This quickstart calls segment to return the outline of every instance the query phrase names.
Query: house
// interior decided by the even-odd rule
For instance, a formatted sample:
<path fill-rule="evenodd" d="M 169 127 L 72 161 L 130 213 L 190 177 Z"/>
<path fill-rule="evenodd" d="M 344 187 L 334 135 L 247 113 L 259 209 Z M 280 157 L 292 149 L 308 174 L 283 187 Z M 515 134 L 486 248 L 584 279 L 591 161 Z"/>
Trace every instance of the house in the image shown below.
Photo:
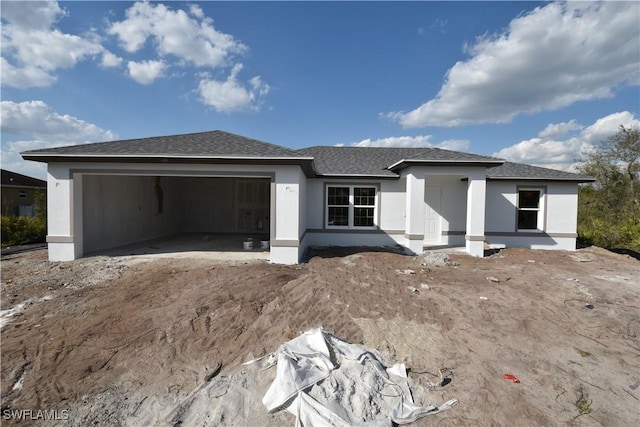
<path fill-rule="evenodd" d="M 40 192 L 46 194 L 47 182 L 39 179 L 2 169 L 1 172 L 1 195 L 2 193 L 1 212 L 2 216 L 35 216 L 36 212 L 36 195 Z"/>
<path fill-rule="evenodd" d="M 222 131 L 208 132 L 97 143 L 22 152 L 23 159 L 48 163 L 49 256 L 51 260 L 69 260 L 100 250 L 139 241 L 181 233 L 259 233 L 270 236 L 270 262 L 287 264 L 298 263 L 306 248 L 313 245 L 401 245 L 416 254 L 431 246 L 463 246 L 470 255 L 483 256 L 485 243 L 498 246 L 574 250 L 576 242 L 578 184 L 594 179 L 566 172 L 507 162 L 501 159 L 434 148 L 379 148 L 323 146 L 294 150 Z"/>

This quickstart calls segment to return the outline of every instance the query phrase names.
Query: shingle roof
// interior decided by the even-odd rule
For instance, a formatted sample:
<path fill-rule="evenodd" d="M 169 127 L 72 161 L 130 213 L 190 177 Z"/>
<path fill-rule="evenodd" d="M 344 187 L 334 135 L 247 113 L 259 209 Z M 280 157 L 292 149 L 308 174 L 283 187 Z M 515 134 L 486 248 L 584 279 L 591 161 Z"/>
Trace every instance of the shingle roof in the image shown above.
<path fill-rule="evenodd" d="M 326 176 L 337 175 L 398 177 L 397 173 L 393 171 L 400 167 L 400 162 L 407 163 L 437 163 L 468 164 L 477 163 L 498 164 L 504 162 L 501 159 L 435 148 L 404 148 L 360 147 L 316 146 L 296 151 L 302 155 L 313 157 L 317 174 Z M 395 164 L 393 170 L 388 169 Z"/>
<path fill-rule="evenodd" d="M 556 180 L 583 182 L 590 182 L 595 181 L 595 178 L 578 174 L 540 167 L 524 164 L 510 162 L 506 162 L 502 165 L 493 167 L 487 169 L 487 179 L 504 179 L 513 180 L 517 179 L 530 180 L 549 180 L 558 181 Z"/>
<path fill-rule="evenodd" d="M 55 156 L 143 156 L 216 157 L 298 157 L 299 155 L 293 150 L 280 146 L 218 130 L 214 131 L 177 135 L 153 137 L 77 145 L 38 150 L 32 150 L 22 153 L 25 158 L 44 155 Z"/>
<path fill-rule="evenodd" d="M 111 160 L 145 162 L 162 161 L 189 162 L 198 161 L 220 163 L 270 163 L 299 164 L 308 176 L 397 177 L 400 169 L 416 164 L 430 164 L 481 165 L 488 166 L 488 179 L 561 180 L 583 182 L 594 181 L 590 177 L 544 168 L 508 162 L 496 158 L 436 148 L 403 148 L 318 146 L 295 150 L 234 134 L 217 130 L 215 131 L 95 143 L 28 151 L 21 153 L 24 159 L 39 161 L 107 161 Z"/>
<path fill-rule="evenodd" d="M 1 185 L 4 187 L 18 187 L 41 188 L 46 188 L 47 184 L 46 181 L 31 177 L 2 169 L 1 172 Z"/>

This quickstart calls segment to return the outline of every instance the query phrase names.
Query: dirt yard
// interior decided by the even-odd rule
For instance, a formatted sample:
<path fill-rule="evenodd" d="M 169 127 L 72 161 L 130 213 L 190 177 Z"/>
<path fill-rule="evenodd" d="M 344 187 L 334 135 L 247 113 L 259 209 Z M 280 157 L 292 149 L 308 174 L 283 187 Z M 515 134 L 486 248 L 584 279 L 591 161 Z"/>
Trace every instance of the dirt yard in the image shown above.
<path fill-rule="evenodd" d="M 268 415 L 260 400 L 275 375 L 275 367 L 268 370 L 241 363 L 275 351 L 279 345 L 311 328 L 321 326 L 341 339 L 368 347 L 386 364 L 405 362 L 418 404 L 440 403 L 455 397 L 460 402 L 448 411 L 417 420 L 415 426 L 460 426 L 483 425 L 526 426 L 627 426 L 640 424 L 640 261 L 593 247 L 573 252 L 506 249 L 482 259 L 456 254 L 415 257 L 386 252 L 317 251 L 308 263 L 294 266 L 272 265 L 262 261 L 212 261 L 207 259 L 124 257 L 92 257 L 65 263 L 48 263 L 45 250 L 7 256 L 2 259 L 1 403 L 3 425 L 23 425 L 56 412 L 54 424 L 69 426 L 108 425 L 183 425 L 294 426 L 294 417 L 284 411 Z M 441 381 L 440 370 L 449 378 L 428 391 L 425 384 Z M 519 378 L 519 383 L 502 378 L 507 373 Z"/>

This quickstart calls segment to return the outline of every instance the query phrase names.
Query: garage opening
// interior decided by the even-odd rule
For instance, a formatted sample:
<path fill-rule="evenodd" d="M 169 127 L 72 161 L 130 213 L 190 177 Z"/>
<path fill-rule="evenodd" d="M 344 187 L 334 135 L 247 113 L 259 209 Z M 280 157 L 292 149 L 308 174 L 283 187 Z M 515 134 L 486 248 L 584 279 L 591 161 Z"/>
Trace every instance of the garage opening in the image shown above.
<path fill-rule="evenodd" d="M 141 246 L 137 251 L 248 251 L 246 241 L 250 239 L 253 251 L 266 252 L 271 235 L 271 178 L 239 177 L 97 175 L 83 175 L 82 180 L 82 209 L 83 253 L 89 254 L 126 246 L 134 254 L 133 243 Z"/>

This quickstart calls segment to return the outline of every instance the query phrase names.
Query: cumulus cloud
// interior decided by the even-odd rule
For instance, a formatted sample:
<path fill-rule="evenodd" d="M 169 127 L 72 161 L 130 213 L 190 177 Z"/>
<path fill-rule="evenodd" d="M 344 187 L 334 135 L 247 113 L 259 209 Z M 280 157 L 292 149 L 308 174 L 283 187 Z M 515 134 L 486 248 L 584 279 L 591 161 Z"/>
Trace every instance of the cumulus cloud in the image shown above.
<path fill-rule="evenodd" d="M 110 24 L 107 33 L 117 38 L 122 49 L 130 54 L 138 54 L 149 46 L 155 57 L 141 61 L 127 61 L 127 75 L 140 84 L 151 84 L 157 79 L 169 74 L 169 69 L 174 66 L 182 67 L 193 66 L 203 69 L 197 89 L 200 102 L 220 112 L 226 112 L 246 110 L 259 110 L 271 88 L 258 75 L 242 81 L 239 75 L 243 67 L 237 59 L 249 49 L 231 35 L 217 30 L 212 19 L 206 16 L 200 6 L 191 4 L 185 9 L 172 9 L 162 3 L 137 2 L 126 11 L 124 19 Z M 102 64 L 115 63 L 115 58 L 104 55 Z M 227 79 L 219 77 L 229 71 Z"/>
<path fill-rule="evenodd" d="M 131 78 L 137 82 L 145 85 L 153 83 L 155 80 L 163 75 L 166 65 L 163 61 L 148 60 L 139 62 L 129 61 L 127 65 L 128 69 L 128 73 Z"/>
<path fill-rule="evenodd" d="M 539 133 L 538 137 L 528 139 L 494 153 L 493 156 L 520 163 L 524 163 L 561 170 L 574 171 L 583 153 L 591 149 L 617 132 L 620 125 L 628 126 L 639 126 L 640 122 L 632 113 L 625 111 L 611 114 L 597 120 L 588 127 L 583 127 L 573 120 L 567 123 L 561 123 L 549 126 Z M 568 123 L 574 123 L 569 127 L 573 130 L 582 129 L 580 134 L 563 139 L 557 138 L 567 133 L 558 134 L 548 130 L 553 130 L 555 125 L 558 129 L 567 128 Z"/>
<path fill-rule="evenodd" d="M 18 103 L 11 101 L 2 101 L 0 111 L 1 122 L 0 127 L 3 134 L 16 135 L 30 135 L 36 139 L 44 141 L 49 140 L 54 140 L 58 143 L 78 143 L 94 141 L 103 141 L 112 139 L 116 136 L 109 131 L 104 130 L 93 124 L 84 121 L 73 116 L 58 113 L 43 101 L 36 100 Z"/>
<path fill-rule="evenodd" d="M 538 136 L 545 139 L 554 138 L 566 135 L 568 133 L 573 131 L 582 129 L 583 127 L 577 123 L 575 119 L 568 122 L 563 122 L 555 124 L 549 124 L 546 128 L 539 132 Z"/>
<path fill-rule="evenodd" d="M 124 60 L 120 57 L 116 55 L 111 52 L 105 50 L 103 53 L 101 62 L 101 66 L 107 68 L 115 67 L 119 67 L 123 61 Z"/>
<path fill-rule="evenodd" d="M 223 81 L 214 80 L 207 75 L 200 81 L 198 91 L 203 104 L 213 107 L 216 111 L 223 112 L 228 112 L 248 109 L 259 110 L 262 104 L 264 96 L 267 95 L 270 89 L 269 85 L 263 83 L 259 77 L 255 77 L 250 80 L 248 87 L 242 84 L 237 78 L 238 73 L 242 70 L 242 64 L 236 64 L 227 79 Z"/>
<path fill-rule="evenodd" d="M 444 83 L 437 96 L 412 111 L 387 113 L 387 117 L 397 121 L 405 127 L 444 126 L 456 126 L 485 123 L 507 123 L 519 114 L 559 109 L 580 101 L 611 97 L 619 85 L 640 83 L 640 27 L 638 23 L 640 2 L 559 2 L 545 5 L 512 20 L 507 29 L 502 33 L 482 36 L 465 49 L 471 55 L 468 60 L 458 62 L 448 72 Z"/>
<path fill-rule="evenodd" d="M 21 88 L 50 86 L 56 79 L 53 71 L 58 69 L 71 68 L 81 61 L 100 54 L 103 50 L 97 35 L 93 33 L 82 36 L 67 34 L 54 27 L 55 23 L 66 14 L 55 2 L 3 2 L 1 11 L 3 23 L 1 31 L 2 51 L 2 85 Z"/>
<path fill-rule="evenodd" d="M 145 1 L 136 3 L 126 11 L 126 19 L 111 24 L 106 32 L 117 37 L 122 48 L 131 53 L 138 52 L 148 41 L 161 56 L 173 56 L 190 64 L 202 67 L 220 67 L 225 65 L 230 56 L 244 52 L 246 47 L 231 36 L 215 29 L 212 18 L 206 18 L 200 6 L 191 5 L 188 12 L 180 9 L 173 10 L 162 4 L 151 3 Z"/>
<path fill-rule="evenodd" d="M 363 147 L 393 147 L 416 148 L 421 148 L 434 147 L 458 151 L 466 151 L 469 147 L 471 141 L 465 140 L 446 140 L 436 144 L 431 144 L 432 135 L 419 135 L 417 136 L 401 136 L 372 139 L 368 138 L 360 141 L 347 144 L 348 146 Z M 344 144 L 337 144 L 340 146 L 344 146 Z"/>
<path fill-rule="evenodd" d="M 3 135 L 1 152 L 3 168 L 31 176 L 43 177 L 45 169 L 44 165 L 24 161 L 19 153 L 26 150 L 48 148 L 65 145 L 112 140 L 118 138 L 114 133 L 70 115 L 58 113 L 43 101 L 36 100 L 18 103 L 11 101 L 0 101 L 0 130 Z"/>

